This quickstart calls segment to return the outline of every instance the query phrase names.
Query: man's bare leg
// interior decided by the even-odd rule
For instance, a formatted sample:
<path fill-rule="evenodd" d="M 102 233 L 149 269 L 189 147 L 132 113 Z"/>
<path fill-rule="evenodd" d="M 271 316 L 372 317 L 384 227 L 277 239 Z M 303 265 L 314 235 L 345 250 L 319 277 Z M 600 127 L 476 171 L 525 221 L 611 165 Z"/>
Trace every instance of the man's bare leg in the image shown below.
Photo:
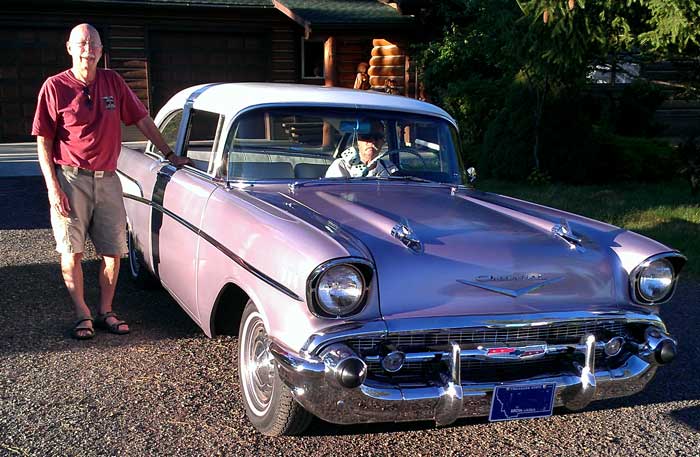
<path fill-rule="evenodd" d="M 61 268 L 64 281 L 74 305 L 75 312 L 78 320 L 82 319 L 91 318 L 91 312 L 84 299 L 84 290 L 83 273 L 81 263 L 83 253 L 63 253 L 61 256 Z M 79 329 L 74 333 L 79 337 L 85 337 L 92 332 L 88 329 L 92 329 L 92 323 L 88 322 L 84 322 L 79 325 L 85 329 Z"/>
<path fill-rule="evenodd" d="M 116 255 L 103 255 L 99 274 L 100 296 L 99 313 L 103 315 L 112 311 L 112 305 L 119 273 L 120 263 L 120 256 Z M 112 325 L 119 320 L 114 317 L 110 317 L 106 319 L 106 325 Z M 120 331 L 129 331 L 129 326 L 125 323 L 118 326 Z"/>

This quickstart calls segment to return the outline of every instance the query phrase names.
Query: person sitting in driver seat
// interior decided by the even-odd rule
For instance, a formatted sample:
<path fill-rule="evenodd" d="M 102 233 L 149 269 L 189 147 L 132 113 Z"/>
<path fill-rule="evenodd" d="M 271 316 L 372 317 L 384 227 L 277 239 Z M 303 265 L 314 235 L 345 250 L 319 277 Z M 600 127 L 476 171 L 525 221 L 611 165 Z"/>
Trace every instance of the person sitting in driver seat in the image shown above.
<path fill-rule="evenodd" d="M 379 153 L 385 142 L 384 126 L 381 121 L 375 121 L 370 122 L 369 133 L 354 133 L 349 147 L 344 150 L 339 157 L 330 165 L 325 174 L 326 178 L 377 176 L 389 176 L 397 171 L 397 167 Z"/>

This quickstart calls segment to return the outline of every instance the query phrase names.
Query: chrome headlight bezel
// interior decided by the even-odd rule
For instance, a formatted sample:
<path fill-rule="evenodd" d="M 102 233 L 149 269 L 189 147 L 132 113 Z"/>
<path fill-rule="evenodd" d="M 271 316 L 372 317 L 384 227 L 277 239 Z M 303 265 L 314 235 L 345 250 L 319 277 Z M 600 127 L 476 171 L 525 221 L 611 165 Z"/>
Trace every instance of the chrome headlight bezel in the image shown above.
<path fill-rule="evenodd" d="M 664 303 L 669 301 L 674 294 L 679 273 L 686 261 L 685 257 L 679 253 L 663 253 L 651 257 L 645 260 L 636 267 L 634 269 L 630 275 L 630 295 L 635 302 L 646 305 L 655 305 Z M 646 296 L 642 291 L 641 287 L 641 283 L 648 268 L 654 264 L 660 263 L 667 263 L 670 267 L 672 271 L 672 278 L 667 290 L 664 294 L 656 298 Z"/>
<path fill-rule="evenodd" d="M 307 303 L 310 311 L 317 317 L 336 319 L 342 319 L 357 314 L 363 310 L 367 302 L 368 292 L 372 284 L 374 276 L 374 267 L 371 262 L 362 258 L 348 257 L 327 261 L 320 265 L 312 272 L 307 281 Z M 362 290 L 360 296 L 355 304 L 342 312 L 333 312 L 325 306 L 319 294 L 318 287 L 325 275 L 334 269 L 340 267 L 347 267 L 357 272 L 358 276 L 362 282 Z"/>

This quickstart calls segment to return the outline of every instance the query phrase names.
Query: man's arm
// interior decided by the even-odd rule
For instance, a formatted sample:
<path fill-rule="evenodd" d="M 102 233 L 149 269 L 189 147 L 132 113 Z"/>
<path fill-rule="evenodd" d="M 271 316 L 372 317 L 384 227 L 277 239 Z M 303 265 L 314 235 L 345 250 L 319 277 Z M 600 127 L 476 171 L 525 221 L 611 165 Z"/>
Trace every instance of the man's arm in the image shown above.
<path fill-rule="evenodd" d="M 159 150 L 163 153 L 165 158 L 171 162 L 174 166 L 181 166 L 189 163 L 189 158 L 176 156 L 164 139 L 150 116 L 146 116 L 136 123 L 136 125 L 139 129 L 156 147 Z"/>
<path fill-rule="evenodd" d="M 44 137 L 39 135 L 37 138 L 37 145 L 38 157 L 41 170 L 44 177 L 47 189 L 50 206 L 58 211 L 62 216 L 67 217 L 71 209 L 69 203 L 68 198 L 59 185 L 52 156 L 53 138 Z"/>

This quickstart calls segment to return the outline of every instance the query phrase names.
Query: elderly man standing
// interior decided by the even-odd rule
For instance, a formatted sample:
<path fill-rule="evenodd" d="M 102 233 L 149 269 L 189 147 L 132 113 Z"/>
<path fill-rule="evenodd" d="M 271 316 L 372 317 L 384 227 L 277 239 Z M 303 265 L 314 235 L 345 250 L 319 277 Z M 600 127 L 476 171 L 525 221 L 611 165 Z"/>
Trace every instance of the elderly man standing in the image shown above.
<path fill-rule="evenodd" d="M 186 158 L 176 156 L 163 139 L 144 106 L 116 72 L 96 67 L 103 53 L 101 39 L 95 28 L 88 24 L 81 24 L 73 28 L 66 44 L 68 53 L 72 58 L 72 68 L 47 79 L 40 92 L 31 134 L 36 136 L 40 166 L 47 186 L 52 225 L 58 251 L 61 255 L 61 266 L 63 278 L 74 305 L 78 321 L 72 330 L 73 338 L 88 339 L 94 337 L 92 313 L 84 298 L 83 275 L 81 264 L 86 236 L 90 237 L 102 259 L 99 274 L 100 298 L 96 323 L 115 334 L 124 334 L 130 331 L 128 324 L 117 317 L 111 309 L 119 271 L 120 257 L 126 252 L 125 231 L 126 219 L 120 182 L 115 172 L 121 145 L 121 121 L 127 125 L 136 124 L 140 130 L 174 165 L 179 166 L 187 162 Z"/>

